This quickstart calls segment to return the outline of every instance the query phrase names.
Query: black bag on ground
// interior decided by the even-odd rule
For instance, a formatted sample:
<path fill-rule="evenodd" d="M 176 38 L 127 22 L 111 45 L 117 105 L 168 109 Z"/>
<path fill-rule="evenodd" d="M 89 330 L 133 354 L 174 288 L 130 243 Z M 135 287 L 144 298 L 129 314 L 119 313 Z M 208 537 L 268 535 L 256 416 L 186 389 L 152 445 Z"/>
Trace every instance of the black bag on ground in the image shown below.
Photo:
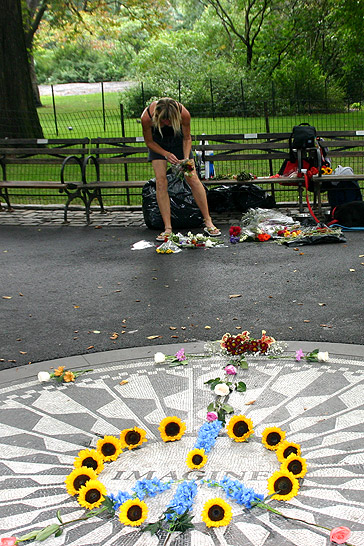
<path fill-rule="evenodd" d="M 232 186 L 222 185 L 214 188 L 209 189 L 207 196 L 209 208 L 210 212 L 218 212 L 216 213 L 224 212 L 228 212 L 236 209 L 233 201 L 232 192 Z"/>
<path fill-rule="evenodd" d="M 178 229 L 193 228 L 200 227 L 203 223 L 203 217 L 197 205 L 194 200 L 190 187 L 185 181 L 173 174 L 167 174 L 168 186 L 168 191 L 170 199 L 172 229 Z M 156 198 L 156 180 L 154 177 L 144 185 L 142 192 L 142 207 L 144 220 L 148 228 L 153 229 L 164 229 L 164 224 L 159 209 Z"/>
<path fill-rule="evenodd" d="M 337 220 L 340 225 L 348 227 L 364 227 L 364 201 L 354 201 L 342 204 L 335 208 L 332 214 L 333 219 Z"/>
<path fill-rule="evenodd" d="M 228 186 L 221 185 L 208 191 L 208 200 L 209 210 L 212 212 L 223 212 L 236 211 L 245 212 L 251 208 L 271 208 L 275 207 L 275 199 L 260 187 L 254 184 L 238 184 L 234 185 Z"/>

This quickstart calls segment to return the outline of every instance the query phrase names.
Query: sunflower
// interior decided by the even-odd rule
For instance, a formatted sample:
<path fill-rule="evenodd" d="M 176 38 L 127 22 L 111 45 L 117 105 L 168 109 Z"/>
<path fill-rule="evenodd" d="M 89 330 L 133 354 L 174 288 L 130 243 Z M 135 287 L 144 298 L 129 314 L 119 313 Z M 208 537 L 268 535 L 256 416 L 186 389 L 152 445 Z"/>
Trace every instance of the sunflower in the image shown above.
<path fill-rule="evenodd" d="M 232 511 L 230 505 L 223 500 L 219 498 L 213 498 L 206 502 L 201 516 L 207 527 L 219 527 L 228 525 L 230 523 L 232 516 Z"/>
<path fill-rule="evenodd" d="M 281 442 L 277 449 L 276 454 L 278 459 L 282 464 L 286 458 L 293 453 L 294 454 L 300 456 L 301 454 L 301 450 L 300 445 L 292 442 L 286 441 L 282 441 L 284 442 Z"/>
<path fill-rule="evenodd" d="M 91 479 L 85 485 L 81 487 L 79 491 L 78 500 L 79 504 L 83 507 L 91 510 L 91 509 L 99 507 L 104 500 L 107 491 L 106 488 L 100 481 Z"/>
<path fill-rule="evenodd" d="M 143 442 L 147 442 L 146 435 L 146 431 L 137 427 L 133 427 L 135 428 L 125 429 L 121 431 L 120 440 L 122 449 L 127 448 L 130 450 L 142 445 Z"/>
<path fill-rule="evenodd" d="M 92 468 L 97 474 L 101 473 L 104 467 L 103 460 L 102 456 L 94 449 L 84 449 L 79 452 L 77 457 L 74 462 L 74 466 L 77 468 L 84 467 Z"/>
<path fill-rule="evenodd" d="M 160 431 L 161 437 L 164 442 L 180 440 L 186 431 L 186 427 L 185 423 L 181 421 L 178 417 L 172 416 L 174 417 L 167 417 L 162 420 L 158 429 Z"/>
<path fill-rule="evenodd" d="M 248 418 L 243 415 L 238 415 L 232 417 L 229 422 L 227 428 L 227 433 L 230 438 L 237 442 L 241 442 L 245 441 L 248 437 L 254 433 L 253 424 L 252 420 Z"/>
<path fill-rule="evenodd" d="M 98 440 L 96 449 L 103 459 L 103 461 L 115 461 L 118 457 L 121 452 L 121 444 L 120 439 L 113 436 L 106 436 L 102 439 Z"/>
<path fill-rule="evenodd" d="M 91 468 L 87 467 L 82 467 L 76 468 L 67 476 L 65 481 L 66 485 L 67 492 L 71 495 L 75 495 L 79 493 L 80 488 L 86 484 L 90 479 L 97 480 L 97 475 L 95 471 Z"/>
<path fill-rule="evenodd" d="M 275 427 L 268 427 L 263 431 L 262 438 L 262 442 L 265 447 L 270 450 L 276 450 L 284 439 L 286 433 L 279 428 Z"/>
<path fill-rule="evenodd" d="M 268 490 L 270 495 L 273 495 L 272 498 L 278 500 L 283 500 L 287 501 L 294 497 L 298 492 L 299 488 L 299 484 L 298 480 L 291 472 L 285 471 L 280 470 L 275 472 L 268 480 Z"/>
<path fill-rule="evenodd" d="M 191 469 L 199 469 L 203 467 L 206 463 L 208 458 L 205 454 L 205 450 L 203 449 L 193 449 L 188 453 L 186 461 L 187 466 Z"/>
<path fill-rule="evenodd" d="M 292 453 L 281 463 L 281 471 L 288 471 L 292 473 L 296 478 L 302 478 L 306 475 L 307 469 L 306 460 L 298 455 Z"/>
<path fill-rule="evenodd" d="M 130 499 L 126 501 L 121 505 L 119 515 L 119 521 L 125 525 L 136 526 L 140 526 L 145 520 L 147 518 L 148 510 L 147 506 L 144 501 L 140 501 L 137 497 L 136 499 Z"/>

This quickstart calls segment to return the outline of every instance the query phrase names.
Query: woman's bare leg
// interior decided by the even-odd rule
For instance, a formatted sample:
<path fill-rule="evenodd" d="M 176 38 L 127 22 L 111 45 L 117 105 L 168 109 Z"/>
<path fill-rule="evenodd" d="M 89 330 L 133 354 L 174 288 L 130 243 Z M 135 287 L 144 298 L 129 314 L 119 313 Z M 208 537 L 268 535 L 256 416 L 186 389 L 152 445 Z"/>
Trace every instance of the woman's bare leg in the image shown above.
<path fill-rule="evenodd" d="M 152 166 L 154 170 L 156 179 L 156 197 L 158 205 L 164 224 L 164 230 L 168 232 L 172 231 L 171 221 L 170 200 L 168 193 L 168 184 L 166 172 L 167 166 L 167 162 L 164 160 L 158 160 L 152 160 Z"/>

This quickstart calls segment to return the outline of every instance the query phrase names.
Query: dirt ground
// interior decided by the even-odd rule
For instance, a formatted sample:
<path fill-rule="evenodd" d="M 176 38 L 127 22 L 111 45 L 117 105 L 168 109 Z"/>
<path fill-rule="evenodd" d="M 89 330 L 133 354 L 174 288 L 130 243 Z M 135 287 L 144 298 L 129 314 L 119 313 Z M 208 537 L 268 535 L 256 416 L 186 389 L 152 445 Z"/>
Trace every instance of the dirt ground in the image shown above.
<path fill-rule="evenodd" d="M 95 83 L 77 83 L 57 84 L 53 85 L 53 91 L 56 96 L 79 95 L 96 93 L 100 93 L 102 89 L 100 81 Z M 104 93 L 111 92 L 117 92 L 122 91 L 128 88 L 132 85 L 132 82 L 126 81 L 119 82 L 103 82 Z M 39 85 L 40 96 L 51 96 L 52 92 L 51 89 L 51 85 L 45 85 Z"/>

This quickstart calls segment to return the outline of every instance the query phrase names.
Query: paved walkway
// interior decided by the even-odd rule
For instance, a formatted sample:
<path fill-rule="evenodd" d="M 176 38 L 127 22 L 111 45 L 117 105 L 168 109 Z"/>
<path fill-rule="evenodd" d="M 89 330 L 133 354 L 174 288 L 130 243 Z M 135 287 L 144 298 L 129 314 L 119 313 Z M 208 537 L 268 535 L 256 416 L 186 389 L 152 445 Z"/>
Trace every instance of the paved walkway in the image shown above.
<path fill-rule="evenodd" d="M 114 351 L 54 360 L 0 372 L 1 487 L 0 500 L 0 537 L 21 535 L 57 522 L 56 511 L 65 522 L 81 517 L 86 513 L 68 493 L 63 482 L 73 469 L 73 462 L 81 450 L 95 448 L 98 441 L 106 435 L 118 437 L 121 431 L 135 426 L 146 433 L 147 442 L 137 449 L 122 452 L 116 461 L 106 464 L 98 479 L 107 489 L 108 494 L 132 490 L 138 480 L 157 478 L 163 481 L 197 479 L 198 490 L 192 510 L 194 527 L 182 536 L 172 534 L 168 546 L 225 546 L 229 545 L 260 546 L 329 546 L 329 531 L 284 518 L 259 508 L 245 510 L 219 488 L 210 488 L 200 482 L 200 478 L 218 481 L 226 477 L 239 481 L 259 494 L 267 495 L 267 481 L 281 467 L 276 455 L 262 445 L 261 436 L 267 426 L 277 426 L 286 432 L 286 440 L 299 445 L 308 468 L 297 495 L 288 502 L 271 501 L 271 506 L 287 515 L 330 529 L 341 526 L 349 527 L 352 532 L 349 542 L 356 546 L 364 546 L 363 451 L 364 352 L 362 346 L 325 344 L 321 348 L 329 351 L 329 361 L 324 363 L 296 361 L 294 355 L 298 347 L 309 353 L 314 347 L 312 343 L 290 342 L 282 358 L 274 359 L 248 357 L 249 369 L 239 371 L 235 379 L 246 382 L 246 392 L 232 394 L 228 400 L 237 415 L 241 414 L 252 420 L 255 432 L 245 443 L 234 442 L 223 428 L 210 452 L 203 472 L 190 473 L 185 461 L 196 442 L 199 429 L 205 421 L 208 404 L 216 398 L 205 382 L 212 378 L 224 377 L 223 368 L 229 359 L 207 350 L 202 343 L 186 344 L 184 349 L 190 356 L 185 366 L 170 368 L 167 362 L 155 365 L 153 354 L 158 350 L 172 356 L 182 346 L 172 345 Z M 161 546 L 167 544 L 165 531 L 152 536 L 136 527 L 123 526 L 116 516 L 112 519 L 102 516 L 66 526 L 62 535 L 45 541 L 51 546 L 88 546 L 99 544 L 106 546 Z M 233 517 L 229 525 L 214 529 L 206 527 L 201 515 L 205 501 L 218 497 L 231 504 Z M 70 384 L 38 383 L 38 371 L 51 371 L 62 364 L 74 371 L 85 368 L 91 370 Z M 172 416 L 180 418 L 186 425 L 186 432 L 180 441 L 162 442 L 158 428 L 163 418 Z M 177 485 L 172 485 L 171 490 L 145 500 L 149 510 L 147 522 L 155 522 L 174 496 Z"/>

